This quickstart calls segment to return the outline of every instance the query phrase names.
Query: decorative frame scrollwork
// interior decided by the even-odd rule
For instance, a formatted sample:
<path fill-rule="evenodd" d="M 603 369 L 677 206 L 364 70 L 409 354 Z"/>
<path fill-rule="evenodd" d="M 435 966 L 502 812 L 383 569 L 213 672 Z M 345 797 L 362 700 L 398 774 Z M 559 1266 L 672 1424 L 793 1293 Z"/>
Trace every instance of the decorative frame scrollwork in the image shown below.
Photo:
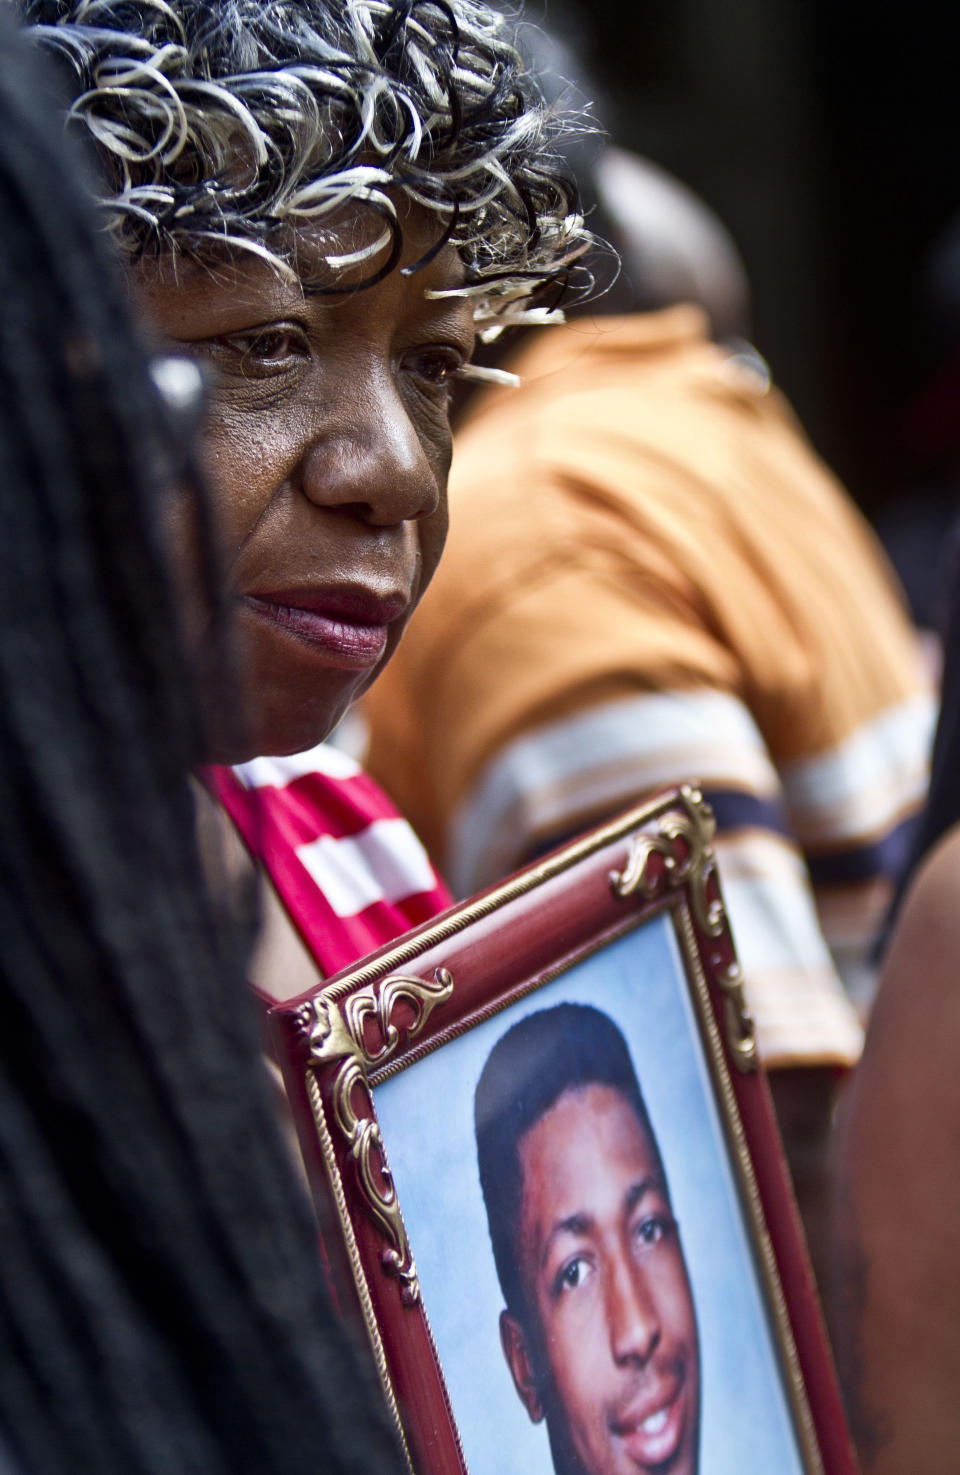
<path fill-rule="evenodd" d="M 631 837 L 627 860 L 623 870 L 609 873 L 613 894 L 623 901 L 638 894 L 648 901 L 668 891 L 687 888 L 691 910 L 697 926 L 710 939 L 720 938 L 727 925 L 712 842 L 717 827 L 713 811 L 698 788 L 686 784 L 678 791 L 683 811 L 672 810 L 657 821 L 655 833 L 638 832 Z M 723 1012 L 726 1041 L 735 1065 L 742 1073 L 756 1070 L 757 1058 L 755 1025 L 745 1000 L 741 968 L 734 962 L 716 972 L 715 979 L 723 994 Z"/>
<path fill-rule="evenodd" d="M 610 878 L 615 894 L 623 900 L 638 893 L 650 901 L 661 891 L 681 888 L 689 882 L 691 904 L 698 927 L 712 939 L 719 936 L 725 924 L 725 913 L 718 887 L 712 897 L 707 893 L 712 883 L 716 888 L 716 862 L 711 843 L 716 830 L 716 822 L 711 808 L 698 789 L 686 784 L 679 792 L 684 812 L 672 811 L 658 820 L 655 834 L 639 832 L 631 837 L 627 862 L 622 872 L 612 872 Z M 651 863 L 656 856 L 663 863 L 658 867 Z"/>
<path fill-rule="evenodd" d="M 412 1306 L 420 1301 L 420 1286 L 384 1148 L 381 1131 L 372 1110 L 367 1079 L 368 1070 L 387 1061 L 399 1046 L 420 1033 L 435 1008 L 450 997 L 454 980 L 447 969 L 436 968 L 433 982 L 398 973 L 360 990 L 340 1002 L 322 996 L 302 1007 L 301 1026 L 308 1039 L 310 1069 L 339 1062 L 330 1093 L 333 1119 L 357 1173 L 365 1207 L 387 1242 L 380 1259 L 384 1272 L 397 1278 L 403 1305 Z M 398 1024 L 394 1014 L 405 1005 L 413 1017 Z M 375 1023 L 377 1036 L 371 1044 L 366 1024 Z M 356 1109 L 356 1093 L 362 1093 L 363 1109 Z"/>

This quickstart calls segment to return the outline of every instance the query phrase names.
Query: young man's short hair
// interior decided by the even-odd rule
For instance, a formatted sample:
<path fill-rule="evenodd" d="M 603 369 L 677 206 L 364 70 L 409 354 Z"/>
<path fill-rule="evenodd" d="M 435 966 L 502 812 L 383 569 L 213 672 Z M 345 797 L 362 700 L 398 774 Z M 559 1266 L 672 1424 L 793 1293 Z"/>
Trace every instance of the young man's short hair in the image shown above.
<path fill-rule="evenodd" d="M 480 1179 L 498 1277 L 507 1307 L 521 1318 L 527 1307 L 519 1272 L 516 1238 L 523 1188 L 519 1149 L 520 1140 L 566 1092 L 595 1084 L 614 1088 L 630 1104 L 648 1135 L 655 1154 L 660 1157 L 628 1048 L 621 1032 L 609 1017 L 593 1006 L 565 1003 L 531 1014 L 508 1030 L 494 1046 L 483 1068 L 475 1093 L 475 1124 Z"/>

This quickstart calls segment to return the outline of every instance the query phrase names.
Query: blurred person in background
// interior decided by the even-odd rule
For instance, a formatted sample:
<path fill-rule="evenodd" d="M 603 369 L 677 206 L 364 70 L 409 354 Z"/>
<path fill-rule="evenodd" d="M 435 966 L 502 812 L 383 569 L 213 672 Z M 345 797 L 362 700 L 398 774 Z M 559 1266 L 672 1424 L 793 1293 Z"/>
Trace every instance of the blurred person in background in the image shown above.
<path fill-rule="evenodd" d="M 681 186 L 651 190 L 648 164 L 613 146 L 575 163 L 583 197 L 599 204 L 588 220 L 622 255 L 620 280 L 564 326 L 524 335 L 503 365 L 519 377 L 520 388 L 486 388 L 468 402 L 458 434 L 451 488 L 452 533 L 444 562 L 397 661 L 366 700 L 370 770 L 407 814 L 460 895 L 474 891 L 664 785 L 696 778 L 715 807 L 724 890 L 815 1261 L 822 1266 L 825 1151 L 837 1076 L 857 1061 L 872 981 L 868 952 L 924 793 L 933 704 L 916 635 L 879 545 L 845 492 L 812 450 L 759 355 L 745 343 L 747 290 L 725 232 Z M 706 261 L 665 280 L 657 269 L 672 229 L 677 262 Z M 556 55 L 557 40 L 531 28 L 527 41 Z M 558 93 L 575 68 L 560 53 Z"/>
<path fill-rule="evenodd" d="M 174 363 L 148 362 L 81 183 L 82 163 L 55 120 L 51 77 L 0 14 L 0 528 L 0 1428 L 0 1466 L 6 1475 L 286 1475 L 320 1466 L 331 1475 L 396 1475 L 404 1467 L 367 1354 L 334 1312 L 319 1268 L 314 1219 L 279 1135 L 243 969 L 248 932 L 229 893 L 207 891 L 199 856 L 187 773 L 204 751 L 200 717 L 181 639 L 182 603 L 169 578 L 164 521 L 176 497 L 203 519 L 184 436 L 153 382 L 177 380 Z M 215 625 L 219 594 L 201 575 L 193 593 Z"/>
<path fill-rule="evenodd" d="M 72 0 L 22 0 L 33 37 L 61 63 L 70 129 L 95 147 L 107 184 L 101 202 L 135 302 L 157 336 L 197 362 L 209 386 L 203 444 L 243 706 L 220 700 L 217 651 L 203 671 L 208 711 L 207 828 L 229 815 L 232 860 L 238 871 L 266 870 L 263 931 L 250 978 L 271 999 L 290 997 L 441 908 L 449 898 L 410 828 L 352 758 L 320 744 L 389 659 L 436 565 L 445 536 L 451 386 L 469 372 L 476 331 L 538 311 L 533 294 L 564 272 L 585 238 L 571 183 L 553 156 L 553 125 L 498 16 L 477 0 L 439 7 L 421 0 L 270 0 L 76 3 Z M 184 564 L 191 538 L 176 528 Z"/>

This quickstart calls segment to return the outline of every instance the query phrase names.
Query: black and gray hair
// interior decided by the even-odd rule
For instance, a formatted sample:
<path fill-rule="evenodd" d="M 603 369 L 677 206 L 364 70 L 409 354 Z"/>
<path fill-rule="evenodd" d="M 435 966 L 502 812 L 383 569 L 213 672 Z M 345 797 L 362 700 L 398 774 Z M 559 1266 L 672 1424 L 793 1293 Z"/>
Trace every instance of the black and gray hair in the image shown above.
<path fill-rule="evenodd" d="M 426 208 L 437 217 L 438 235 L 430 257 L 448 240 L 455 242 L 467 267 L 467 291 L 476 298 L 476 320 L 489 329 L 544 313 L 524 300 L 563 273 L 589 242 L 573 185 L 555 145 L 574 123 L 547 108 L 511 40 L 505 18 L 476 0 L 14 0 L 39 39 L 65 57 L 70 75 L 69 119 L 94 139 L 110 179 L 105 203 L 114 237 L 128 254 L 161 248 L 253 252 L 289 272 L 293 230 L 322 224 L 347 203 L 369 210 L 377 227 L 356 251 L 327 257 L 331 271 L 377 258 L 368 283 L 394 268 L 402 250 L 398 195 Z"/>

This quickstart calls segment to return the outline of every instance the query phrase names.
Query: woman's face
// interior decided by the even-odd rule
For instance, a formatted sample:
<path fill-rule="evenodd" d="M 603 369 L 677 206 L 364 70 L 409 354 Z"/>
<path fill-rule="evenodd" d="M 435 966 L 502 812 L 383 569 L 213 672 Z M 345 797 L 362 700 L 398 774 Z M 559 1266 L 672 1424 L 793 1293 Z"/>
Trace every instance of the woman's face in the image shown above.
<path fill-rule="evenodd" d="M 474 340 L 472 309 L 463 298 L 433 300 L 425 294 L 459 285 L 463 266 L 449 246 L 409 278 L 396 269 L 376 286 L 340 296 L 304 293 L 299 284 L 284 282 L 268 264 L 242 260 L 212 267 L 165 260 L 136 269 L 134 292 L 157 332 L 204 364 L 211 386 L 203 452 L 233 619 L 234 644 L 244 699 L 242 721 L 212 713 L 214 758 L 224 761 L 302 751 L 321 741 L 388 660 L 438 561 L 446 534 L 446 484 L 451 447 L 448 413 L 451 375 L 470 358 Z M 420 259 L 435 230 L 425 215 L 411 210 L 404 221 L 404 264 Z M 297 237 L 304 279 L 321 280 L 320 248 L 332 249 L 330 232 Z M 370 261 L 337 274 L 342 286 L 372 274 Z M 184 530 L 180 561 L 192 563 Z M 357 240 L 349 233 L 342 241 L 346 253 Z"/>

